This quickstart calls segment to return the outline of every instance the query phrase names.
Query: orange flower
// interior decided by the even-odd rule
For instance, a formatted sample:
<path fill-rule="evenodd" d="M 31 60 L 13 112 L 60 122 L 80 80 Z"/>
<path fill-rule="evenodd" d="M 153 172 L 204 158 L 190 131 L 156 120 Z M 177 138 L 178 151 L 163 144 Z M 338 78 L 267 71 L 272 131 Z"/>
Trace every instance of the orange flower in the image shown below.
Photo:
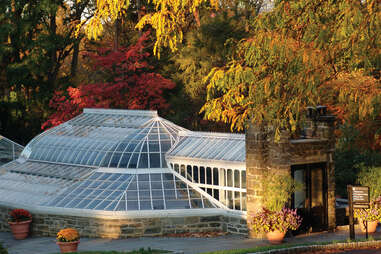
<path fill-rule="evenodd" d="M 57 241 L 62 242 L 73 242 L 79 240 L 79 234 L 77 230 L 72 228 L 61 229 L 57 234 Z"/>

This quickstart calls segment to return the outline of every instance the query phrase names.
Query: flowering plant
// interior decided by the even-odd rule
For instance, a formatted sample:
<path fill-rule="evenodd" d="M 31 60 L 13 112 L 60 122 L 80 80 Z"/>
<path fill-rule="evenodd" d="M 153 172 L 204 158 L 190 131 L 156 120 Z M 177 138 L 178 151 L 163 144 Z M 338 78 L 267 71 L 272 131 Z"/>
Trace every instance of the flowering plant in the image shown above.
<path fill-rule="evenodd" d="M 279 211 L 271 211 L 265 208 L 263 208 L 261 212 L 257 213 L 253 218 L 251 222 L 252 227 L 254 232 L 259 233 L 265 233 L 273 231 L 287 232 L 288 229 L 295 230 L 300 226 L 302 221 L 301 217 L 297 213 L 295 208 L 295 210 L 287 208 L 284 208 Z"/>
<path fill-rule="evenodd" d="M 31 220 L 32 218 L 31 213 L 30 215 L 29 211 L 22 209 L 14 209 L 9 213 L 11 222 L 18 222 Z"/>
<path fill-rule="evenodd" d="M 61 229 L 57 234 L 57 238 L 56 238 L 58 242 L 74 242 L 79 240 L 79 234 L 77 230 L 72 228 Z"/>
<path fill-rule="evenodd" d="M 375 221 L 381 221 L 381 196 L 375 200 L 370 203 L 369 209 L 354 209 L 354 217 L 361 220 L 365 222 L 366 221 L 370 222 Z"/>

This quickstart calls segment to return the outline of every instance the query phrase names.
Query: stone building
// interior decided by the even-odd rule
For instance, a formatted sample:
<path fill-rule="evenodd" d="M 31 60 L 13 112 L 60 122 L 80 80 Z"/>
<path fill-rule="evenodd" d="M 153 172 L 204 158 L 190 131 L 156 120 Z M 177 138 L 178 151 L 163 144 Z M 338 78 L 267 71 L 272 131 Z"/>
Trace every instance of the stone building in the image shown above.
<path fill-rule="evenodd" d="M 270 136 L 263 130 L 252 128 L 245 135 L 239 134 L 210 133 L 189 131 L 158 116 L 156 111 L 89 109 L 85 109 L 84 113 L 63 124 L 44 132 L 33 139 L 24 149 L 19 158 L 0 167 L 0 231 L 9 230 L 7 223 L 8 211 L 13 208 L 26 208 L 33 214 L 32 232 L 36 235 L 54 236 L 58 230 L 64 227 L 76 227 L 82 236 L 116 238 L 165 235 L 175 233 L 221 231 L 237 234 L 247 235 L 248 231 L 246 220 L 260 207 L 262 195 L 258 181 L 263 170 L 282 170 L 309 183 L 306 192 L 294 194 L 293 206 L 304 209 L 307 217 L 317 213 L 322 214 L 320 228 L 334 228 L 334 195 L 332 156 L 333 148 L 332 123 L 329 117 L 322 116 L 316 121 L 312 121 L 309 130 L 310 135 L 304 139 L 294 140 L 284 135 L 279 143 L 272 142 Z M 311 226 L 317 229 L 317 222 Z"/>
<path fill-rule="evenodd" d="M 326 110 L 324 106 L 317 109 L 310 108 L 309 118 L 306 124 L 305 136 L 298 138 L 293 138 L 286 132 L 282 132 L 279 142 L 274 142 L 274 134 L 271 128 L 264 126 L 251 126 L 246 134 L 246 168 L 247 190 L 247 217 L 248 221 L 261 207 L 262 202 L 266 194 L 262 192 L 261 180 L 264 172 L 292 174 L 293 178 L 304 184 L 305 190 L 296 192 L 292 195 L 291 208 L 297 208 L 303 217 L 302 230 L 309 231 L 334 230 L 336 226 L 335 209 L 335 191 L 334 168 L 333 156 L 335 144 L 334 127 L 334 117 L 326 115 Z M 250 231 L 250 237 L 257 237 L 254 233 Z"/>

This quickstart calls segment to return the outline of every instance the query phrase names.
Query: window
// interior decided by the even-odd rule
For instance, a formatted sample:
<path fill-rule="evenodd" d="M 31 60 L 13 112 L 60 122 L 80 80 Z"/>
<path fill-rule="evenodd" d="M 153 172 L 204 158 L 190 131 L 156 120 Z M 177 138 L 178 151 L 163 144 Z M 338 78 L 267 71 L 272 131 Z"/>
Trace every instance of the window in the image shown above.
<path fill-rule="evenodd" d="M 174 169 L 177 173 L 181 173 L 179 171 L 179 165 L 177 164 L 175 164 Z"/>
<path fill-rule="evenodd" d="M 213 168 L 213 185 L 219 185 L 219 172 L 218 168 Z"/>
<path fill-rule="evenodd" d="M 204 167 L 200 167 L 200 182 L 201 184 L 205 184 L 205 168 Z"/>
<path fill-rule="evenodd" d="M 207 167 L 206 170 L 206 183 L 211 185 L 212 183 L 212 169 L 209 167 Z"/>
<path fill-rule="evenodd" d="M 239 188 L 240 188 L 240 174 L 239 170 L 234 170 L 234 187 Z"/>
<path fill-rule="evenodd" d="M 246 171 L 244 170 L 241 171 L 242 187 L 240 188 L 246 188 Z"/>
<path fill-rule="evenodd" d="M 186 178 L 186 174 L 185 165 L 181 165 L 180 167 L 181 173 L 182 176 Z"/>
<path fill-rule="evenodd" d="M 233 187 L 233 173 L 231 169 L 228 169 L 227 172 L 227 186 L 229 187 Z"/>
<path fill-rule="evenodd" d="M 192 172 L 192 166 L 188 165 L 187 166 L 187 179 L 192 182 L 193 181 Z"/>
<path fill-rule="evenodd" d="M 199 170 L 197 166 L 193 166 L 193 178 L 195 183 L 199 183 Z"/>

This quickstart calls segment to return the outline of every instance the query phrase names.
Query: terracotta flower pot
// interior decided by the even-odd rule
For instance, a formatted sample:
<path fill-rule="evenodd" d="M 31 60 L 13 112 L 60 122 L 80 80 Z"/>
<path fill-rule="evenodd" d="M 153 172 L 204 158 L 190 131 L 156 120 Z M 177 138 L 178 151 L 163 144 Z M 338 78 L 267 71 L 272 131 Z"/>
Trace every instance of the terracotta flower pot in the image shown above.
<path fill-rule="evenodd" d="M 8 222 L 10 226 L 12 232 L 15 239 L 20 240 L 27 238 L 28 234 L 29 234 L 30 224 L 33 221 L 31 220 L 27 220 L 29 221 L 13 222 Z"/>
<path fill-rule="evenodd" d="M 372 233 L 376 232 L 377 227 L 378 223 L 378 221 L 374 221 L 370 222 L 368 220 L 368 233 Z M 362 231 L 362 232 L 366 232 L 365 223 L 361 220 L 359 220 L 360 227 Z"/>
<path fill-rule="evenodd" d="M 284 238 L 286 232 L 281 232 L 277 230 L 273 231 L 266 233 L 267 240 L 272 244 L 281 244 Z"/>
<path fill-rule="evenodd" d="M 77 252 L 78 246 L 79 242 L 80 243 L 79 239 L 78 241 L 70 242 L 60 242 L 58 241 L 56 242 L 57 244 L 60 248 L 60 252 L 62 253 Z"/>

